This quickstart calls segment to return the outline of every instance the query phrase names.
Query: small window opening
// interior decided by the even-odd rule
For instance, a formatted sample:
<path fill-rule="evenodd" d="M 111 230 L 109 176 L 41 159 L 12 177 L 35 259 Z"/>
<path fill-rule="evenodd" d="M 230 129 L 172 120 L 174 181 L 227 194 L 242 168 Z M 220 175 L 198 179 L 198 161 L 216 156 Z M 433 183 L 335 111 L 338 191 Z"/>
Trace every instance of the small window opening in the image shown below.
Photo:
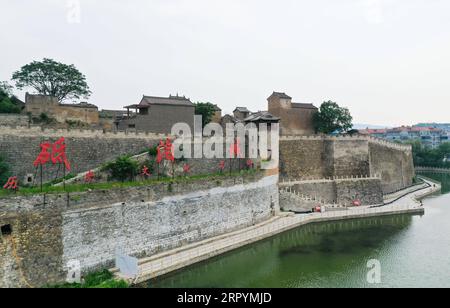
<path fill-rule="evenodd" d="M 2 226 L 1 227 L 1 234 L 4 236 L 8 236 L 12 234 L 12 228 L 10 224 Z"/>

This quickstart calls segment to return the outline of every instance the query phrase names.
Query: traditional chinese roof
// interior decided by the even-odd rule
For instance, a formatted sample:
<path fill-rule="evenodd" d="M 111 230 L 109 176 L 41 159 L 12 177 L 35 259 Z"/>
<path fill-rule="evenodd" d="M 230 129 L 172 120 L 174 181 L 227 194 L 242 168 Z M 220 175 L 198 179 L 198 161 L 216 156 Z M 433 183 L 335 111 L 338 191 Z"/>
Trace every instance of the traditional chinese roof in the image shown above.
<path fill-rule="evenodd" d="M 192 106 L 193 108 L 194 104 L 189 99 L 185 97 L 175 96 L 170 95 L 167 99 L 166 97 L 146 96 L 144 95 L 140 103 L 136 105 L 132 105 L 124 107 L 126 108 L 147 108 L 151 106 L 152 105 L 161 105 L 182 106 Z"/>
<path fill-rule="evenodd" d="M 280 118 L 274 116 L 270 113 L 267 111 L 262 111 L 254 113 L 253 113 L 243 121 L 246 122 L 254 122 L 263 121 L 272 122 L 276 122 L 280 121 Z"/>
<path fill-rule="evenodd" d="M 308 103 L 293 103 L 291 104 L 292 108 L 311 109 L 317 110 L 318 108 L 313 105 L 314 104 Z"/>
<path fill-rule="evenodd" d="M 249 111 L 248 108 L 244 107 L 238 107 L 233 111 L 235 112 L 237 111 L 243 113 L 250 113 L 250 109 Z"/>
<path fill-rule="evenodd" d="M 292 99 L 292 97 L 288 96 L 286 93 L 282 92 L 276 92 L 274 91 L 272 95 L 268 98 L 275 97 L 283 99 Z"/>

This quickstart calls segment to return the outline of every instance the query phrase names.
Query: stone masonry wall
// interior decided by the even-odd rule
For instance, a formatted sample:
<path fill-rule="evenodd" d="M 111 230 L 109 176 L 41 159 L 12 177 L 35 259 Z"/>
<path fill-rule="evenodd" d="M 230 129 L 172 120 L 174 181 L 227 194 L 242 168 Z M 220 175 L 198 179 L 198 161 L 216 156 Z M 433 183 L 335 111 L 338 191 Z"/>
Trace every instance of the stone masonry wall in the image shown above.
<path fill-rule="evenodd" d="M 145 134 L 105 133 L 101 131 L 57 130 L 42 130 L 39 128 L 29 128 L 15 129 L 4 127 L 0 127 L 0 154 L 5 156 L 6 162 L 10 165 L 11 173 L 18 176 L 21 182 L 29 175 L 36 175 L 36 170 L 33 163 L 40 151 L 40 143 L 44 141 L 49 141 L 53 142 L 62 137 L 66 137 L 67 155 L 72 167 L 71 173 L 75 174 L 87 171 L 95 168 L 106 162 L 113 160 L 121 155 L 130 154 L 136 154 L 145 149 L 157 144 L 162 135 Z M 58 167 L 54 166 L 48 165 L 44 173 L 45 180 L 50 180 L 54 179 L 58 171 Z M 62 171 L 59 171 L 59 176 L 62 177 Z"/>
<path fill-rule="evenodd" d="M 283 185 L 283 187 L 290 187 L 288 190 L 294 192 L 305 199 L 311 198 L 312 199 L 317 200 L 324 204 L 337 204 L 343 206 L 352 206 L 354 200 L 360 200 L 363 205 L 378 205 L 383 204 L 383 193 L 380 179 L 372 178 L 353 179 L 321 180 L 314 181 L 294 182 L 287 185 Z M 285 202 L 283 202 L 283 210 L 291 210 L 293 206 L 297 211 L 298 209 L 295 204 L 290 205 Z M 311 201 L 307 204 L 310 205 Z"/>
<path fill-rule="evenodd" d="M 321 179 L 335 177 L 374 177 L 381 176 L 383 192 L 388 193 L 411 185 L 415 175 L 411 147 L 391 143 L 373 138 L 360 136 L 352 137 L 323 137 L 319 136 L 303 137 L 288 137 L 280 139 L 280 175 L 285 178 L 296 179 Z"/>
<path fill-rule="evenodd" d="M 383 188 L 384 193 L 389 193 L 412 185 L 415 175 L 415 171 L 413 162 L 412 151 L 399 151 L 395 149 L 385 147 L 385 146 L 376 143 L 372 143 L 369 145 L 370 151 L 370 165 L 371 173 L 381 175 Z"/>
<path fill-rule="evenodd" d="M 0 114 L 0 126 L 27 126 L 29 123 L 29 118 L 27 115 L 19 114 Z"/>
<path fill-rule="evenodd" d="M 132 256 L 143 257 L 258 223 L 271 217 L 275 211 L 279 211 L 278 188 L 278 175 L 266 176 L 259 174 L 243 177 L 232 177 L 193 181 L 183 181 L 173 184 L 164 183 L 148 186 L 56 195 L 20 197 L 0 199 L 0 226 L 12 225 L 12 234 L 0 237 L 0 287 L 11 286 L 28 287 L 60 282 L 65 279 L 67 262 L 74 259 L 80 261 L 84 272 L 114 265 L 115 252 L 117 248 Z"/>

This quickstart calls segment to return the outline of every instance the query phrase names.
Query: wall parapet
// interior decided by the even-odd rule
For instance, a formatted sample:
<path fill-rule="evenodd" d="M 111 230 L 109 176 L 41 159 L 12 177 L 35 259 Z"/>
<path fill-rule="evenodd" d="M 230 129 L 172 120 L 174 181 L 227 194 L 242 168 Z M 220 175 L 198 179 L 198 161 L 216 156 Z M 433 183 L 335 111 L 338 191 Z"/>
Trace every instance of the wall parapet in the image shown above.
<path fill-rule="evenodd" d="M 381 180 L 382 178 L 380 174 L 376 174 L 372 176 L 367 176 L 363 175 L 359 176 L 335 176 L 322 178 L 308 177 L 294 179 L 286 178 L 280 178 L 280 182 L 279 185 L 282 186 L 289 186 L 298 184 L 313 183 L 319 183 L 339 181 L 344 181 L 367 180 Z"/>
<path fill-rule="evenodd" d="M 23 136 L 40 136 L 59 137 L 63 136 L 66 137 L 80 137 L 89 138 L 98 137 L 114 139 L 117 138 L 144 139 L 160 139 L 168 137 L 168 135 L 148 132 L 131 132 L 127 131 L 113 132 L 109 132 L 104 130 L 92 129 L 61 129 L 47 128 L 36 126 L 10 126 L 0 125 L 0 136 L 4 135 Z"/>
<path fill-rule="evenodd" d="M 335 136 L 313 135 L 298 136 L 292 135 L 282 136 L 279 141 L 294 141 L 299 140 L 306 141 L 304 140 L 317 141 L 325 141 L 323 140 L 332 141 L 368 141 L 369 143 L 373 143 L 388 147 L 394 149 L 402 151 L 412 151 L 412 145 L 400 144 L 396 143 L 382 139 L 371 136 L 356 135 L 348 136 Z"/>

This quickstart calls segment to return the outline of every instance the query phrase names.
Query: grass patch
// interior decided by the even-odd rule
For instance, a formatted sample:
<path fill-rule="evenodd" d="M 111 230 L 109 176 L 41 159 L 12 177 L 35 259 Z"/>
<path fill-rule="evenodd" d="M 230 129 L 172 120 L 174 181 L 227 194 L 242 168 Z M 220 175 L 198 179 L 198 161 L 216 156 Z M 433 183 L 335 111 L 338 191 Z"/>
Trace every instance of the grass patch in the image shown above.
<path fill-rule="evenodd" d="M 67 184 L 65 189 L 61 186 L 53 186 L 50 184 L 43 185 L 42 193 L 39 186 L 33 187 L 21 187 L 17 193 L 6 190 L 0 190 L 0 198 L 20 196 L 46 194 L 69 193 L 84 192 L 92 190 L 107 190 L 134 187 L 138 187 L 154 185 L 166 183 L 171 184 L 171 186 L 176 183 L 188 183 L 200 180 L 209 180 L 214 181 L 219 180 L 222 178 L 226 178 L 249 175 L 256 174 L 257 170 L 243 170 L 239 172 L 225 173 L 219 173 L 206 175 L 182 176 L 174 178 L 168 178 L 152 179 L 141 181 L 120 182 L 90 183 Z"/>
<path fill-rule="evenodd" d="M 98 272 L 92 273 L 85 276 L 82 283 L 73 283 L 71 284 L 67 283 L 56 285 L 50 285 L 46 288 L 128 288 L 129 284 L 123 280 L 116 280 L 111 272 L 107 270 L 103 270 Z"/>

